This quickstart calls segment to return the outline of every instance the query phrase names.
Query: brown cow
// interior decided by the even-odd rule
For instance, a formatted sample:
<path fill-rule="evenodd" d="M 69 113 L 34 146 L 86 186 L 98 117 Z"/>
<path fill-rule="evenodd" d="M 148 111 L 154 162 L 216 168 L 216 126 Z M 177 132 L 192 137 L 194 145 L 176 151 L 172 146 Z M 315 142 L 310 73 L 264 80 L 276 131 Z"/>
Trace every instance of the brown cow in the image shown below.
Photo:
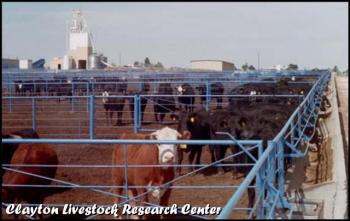
<path fill-rule="evenodd" d="M 169 182 L 175 178 L 175 172 L 174 167 L 170 166 L 176 162 L 176 155 L 177 145 L 169 144 L 162 144 L 158 145 L 154 144 L 131 144 L 127 146 L 127 165 L 163 165 L 163 167 L 151 167 L 137 168 L 135 167 L 127 169 L 127 184 L 130 186 L 157 186 Z M 151 134 L 146 135 L 134 134 L 123 134 L 119 139 L 141 139 L 164 140 L 176 140 L 182 136 L 175 130 L 168 127 L 161 128 L 163 129 L 158 130 Z M 112 169 L 112 185 L 121 186 L 125 184 L 125 169 L 122 167 Z M 164 193 L 158 188 L 151 192 L 152 196 L 160 200 L 160 205 L 164 206 L 168 205 L 169 198 L 171 193 L 171 189 L 167 188 Z M 124 145 L 119 144 L 114 148 L 113 157 L 113 165 L 125 165 L 124 156 Z M 128 191 L 128 196 L 133 197 L 146 192 L 148 188 L 130 188 Z M 144 202 L 148 202 L 148 193 L 138 198 L 139 200 L 144 201 L 139 203 L 139 206 L 143 206 Z M 115 190 L 116 194 L 121 195 L 124 188 L 116 188 Z M 116 203 L 120 203 L 122 198 L 118 197 L 117 196 Z M 136 205 L 136 202 L 130 202 L 130 204 Z"/>
<path fill-rule="evenodd" d="M 55 150 L 46 144 L 21 144 L 15 152 L 11 160 L 11 164 L 35 164 L 58 165 L 58 159 Z M 49 191 L 46 191 L 41 188 L 21 187 L 2 187 L 2 202 L 9 203 L 21 203 L 22 201 L 26 201 L 31 204 L 42 204 L 46 196 L 53 194 Z M 49 185 L 52 181 L 45 179 L 41 178 L 16 172 L 7 170 L 3 176 L 3 184 L 30 185 Z M 55 177 L 57 167 L 11 167 L 25 172 L 47 177 L 51 178 Z"/>

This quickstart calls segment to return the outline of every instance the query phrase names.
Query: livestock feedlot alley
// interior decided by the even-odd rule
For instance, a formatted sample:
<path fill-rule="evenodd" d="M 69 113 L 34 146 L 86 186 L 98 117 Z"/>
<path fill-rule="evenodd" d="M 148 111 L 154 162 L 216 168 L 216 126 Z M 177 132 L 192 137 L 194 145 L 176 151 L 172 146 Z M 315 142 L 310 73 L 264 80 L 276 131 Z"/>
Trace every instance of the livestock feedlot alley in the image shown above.
<path fill-rule="evenodd" d="M 39 73 L 26 74 L 20 73 L 4 73 L 2 87 L 2 124 L 3 134 L 9 134 L 22 129 L 33 128 L 38 134 L 41 140 L 27 139 L 3 139 L 4 144 L 17 143 L 48 143 L 56 152 L 58 159 L 58 165 L 18 165 L 3 164 L 4 171 L 20 174 L 21 171 L 30 172 L 29 168 L 47 168 L 58 167 L 50 183 L 38 181 L 30 184 L 23 183 L 16 186 L 3 181 L 3 188 L 11 188 L 24 194 L 30 191 L 44 195 L 43 204 L 50 206 L 61 206 L 68 203 L 79 206 L 96 205 L 112 205 L 118 197 L 127 200 L 126 189 L 143 189 L 134 185 L 124 185 L 122 196 L 115 193 L 116 187 L 112 180 L 111 173 L 113 166 L 112 161 L 113 149 L 118 142 L 118 147 L 127 151 L 131 145 L 177 144 L 178 154 L 183 154 L 183 162 L 176 161 L 171 167 L 176 169 L 176 176 L 167 182 L 171 191 L 168 205 L 176 204 L 180 207 L 187 204 L 198 207 L 213 206 L 224 208 L 218 218 L 271 218 L 284 214 L 291 216 L 292 212 L 285 189 L 287 169 L 293 166 L 296 157 L 300 157 L 309 152 L 311 157 L 319 161 L 317 165 L 309 166 L 305 174 L 310 182 L 323 182 L 332 177 L 330 173 L 319 173 L 321 167 L 330 164 L 327 160 L 320 160 L 319 156 L 328 156 L 329 141 L 324 141 L 319 125 L 320 113 L 326 113 L 329 106 L 327 102 L 328 84 L 330 74 L 328 70 L 322 71 L 308 71 L 233 73 L 165 73 L 159 74 L 107 73 L 81 73 L 77 72 L 45 73 L 45 77 Z M 182 135 L 189 131 L 192 135 L 185 140 L 171 141 L 146 139 L 147 135 L 164 127 L 176 129 Z M 159 168 L 159 165 L 139 165 L 133 168 L 133 164 L 125 162 L 121 166 L 124 175 L 141 168 Z M 152 188 L 148 193 L 149 202 L 144 202 L 150 206 L 160 206 L 160 201 L 151 196 Z M 216 215 L 199 216 L 177 215 L 180 219 L 195 218 L 215 218 Z M 113 216 L 102 215 L 88 218 L 101 219 L 109 219 Z M 112 106 L 113 115 L 111 119 L 105 104 Z M 141 134 L 136 141 L 132 139 L 134 133 Z M 144 198 L 137 196 L 135 200 L 143 202 Z M 207 136 L 203 135 L 206 128 L 210 132 Z M 129 139 L 120 139 L 122 134 L 126 135 Z M 12 202 L 3 201 L 3 207 Z M 198 157 L 198 150 L 202 150 L 202 155 Z M 164 182 L 152 187 L 164 186 Z M 169 215 L 161 218 L 177 218 Z M 28 202 L 28 204 L 36 204 L 41 202 Z M 161 114 L 165 114 L 163 121 Z"/>

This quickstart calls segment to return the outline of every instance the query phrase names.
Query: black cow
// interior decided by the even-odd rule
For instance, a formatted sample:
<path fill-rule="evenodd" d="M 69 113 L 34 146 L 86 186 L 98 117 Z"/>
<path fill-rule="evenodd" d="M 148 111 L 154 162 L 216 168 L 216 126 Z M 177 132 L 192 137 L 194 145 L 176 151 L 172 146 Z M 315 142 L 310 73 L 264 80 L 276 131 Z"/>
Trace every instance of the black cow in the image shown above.
<path fill-rule="evenodd" d="M 56 84 L 56 95 L 59 96 L 73 96 L 72 89 L 72 85 L 71 81 L 67 80 L 68 81 L 65 81 L 59 84 Z M 57 102 L 58 101 L 60 104 L 61 98 L 58 98 Z M 72 98 L 69 98 L 70 102 L 72 102 Z"/>
<path fill-rule="evenodd" d="M 22 86 L 22 90 L 24 95 L 26 96 L 28 93 L 28 96 L 30 96 L 34 95 L 34 81 L 32 80 L 26 80 L 28 81 L 23 81 Z"/>
<path fill-rule="evenodd" d="M 214 97 L 212 97 L 212 99 L 216 99 L 217 103 L 216 109 L 222 109 L 222 104 L 223 100 L 222 96 L 218 96 L 221 95 L 223 95 L 224 91 L 224 87 L 222 83 L 220 82 L 215 82 L 210 85 L 210 89 L 211 95 L 218 95 Z M 201 103 L 203 106 L 206 101 L 207 97 L 205 96 L 206 94 L 207 89 L 205 85 L 200 85 L 195 88 L 199 91 L 200 96 L 201 95 Z"/>
<path fill-rule="evenodd" d="M 216 129 L 220 132 L 227 132 L 231 134 L 235 139 L 239 140 L 258 139 L 258 134 L 255 127 L 253 125 L 257 126 L 248 118 L 237 113 L 237 115 L 233 115 L 223 112 L 215 117 L 216 121 L 215 129 Z M 233 158 L 232 161 L 234 163 L 255 163 L 251 158 L 244 153 L 241 153 L 240 155 Z M 217 160 L 224 158 L 228 146 L 218 145 L 212 146 L 215 150 Z M 243 166 L 245 167 L 235 167 L 233 171 L 233 176 L 235 176 L 235 173 L 240 172 L 247 176 L 252 167 Z M 254 203 L 255 191 L 254 189 L 248 188 L 249 207 L 252 207 Z M 236 144 L 231 147 L 232 155 L 242 150 Z M 223 135 L 214 135 L 214 138 L 223 139 L 231 139 L 227 136 Z M 249 152 L 256 158 L 258 158 L 258 152 L 256 148 Z M 254 186 L 254 183 L 249 184 Z"/>
<path fill-rule="evenodd" d="M 117 92 L 120 93 L 126 94 L 127 93 L 128 83 L 127 78 L 125 77 L 121 77 L 123 78 L 117 79 L 118 84 L 117 85 Z"/>
<path fill-rule="evenodd" d="M 165 114 L 170 112 L 172 113 L 176 110 L 175 99 L 172 95 L 173 95 L 173 90 L 170 83 L 161 83 L 159 86 L 158 91 L 158 95 L 169 95 L 165 97 L 155 97 L 154 100 L 154 111 L 156 122 L 162 124 L 165 116 Z"/>
<path fill-rule="evenodd" d="M 89 81 L 85 79 L 80 79 L 76 77 L 75 76 L 72 80 L 73 89 L 74 95 L 83 96 L 81 95 L 86 95 L 88 91 L 90 86 L 89 85 Z"/>
<path fill-rule="evenodd" d="M 9 134 L 2 134 L 2 138 L 5 139 L 20 139 L 24 138 L 31 139 L 29 138 L 35 139 L 39 139 L 39 136 L 35 130 L 31 129 L 24 129 L 22 130 L 16 131 Z M 9 164 L 13 155 L 17 148 L 18 148 L 19 144 L 11 143 L 7 143 L 9 144 L 2 144 L 1 147 L 2 164 Z M 2 168 L 1 170 L 2 176 L 5 172 Z"/>
<path fill-rule="evenodd" d="M 285 105 L 279 105 L 275 106 L 258 104 L 259 105 L 235 109 L 235 113 L 222 112 L 220 117 L 216 117 L 212 116 L 211 119 L 215 120 L 217 127 L 224 131 L 230 133 L 236 140 L 263 140 L 263 149 L 265 149 L 267 145 L 267 140 L 272 140 L 281 129 L 291 114 L 295 107 L 285 111 Z M 233 159 L 233 163 L 256 163 L 249 156 L 244 153 Z M 238 172 L 242 173 L 246 176 L 252 168 L 251 166 L 237 167 L 233 170 L 233 177 Z M 224 158 L 227 147 L 223 147 L 217 148 L 216 146 L 215 153 L 218 160 Z M 253 207 L 255 196 L 255 191 L 252 189 L 248 189 L 249 207 Z M 256 148 L 249 152 L 258 160 L 258 151 Z M 238 150 L 242 150 L 235 144 L 232 148 L 232 153 L 237 153 Z M 254 181 L 249 185 L 254 185 Z M 285 167 L 287 162 L 285 161 Z"/>
<path fill-rule="evenodd" d="M 230 111 L 226 110 L 222 110 L 218 111 L 212 112 L 210 114 L 211 125 L 210 123 L 211 129 L 211 139 L 218 140 L 232 140 L 229 136 L 225 134 L 220 134 L 217 132 L 222 132 L 230 134 L 237 139 L 235 127 L 238 123 L 240 116 L 239 112 Z M 238 148 L 235 146 L 221 145 L 217 144 L 215 145 L 210 145 L 210 150 L 212 154 L 212 162 L 219 160 L 225 157 L 226 152 L 229 146 L 233 155 L 237 152 Z M 226 166 L 221 167 L 223 173 L 226 171 Z M 220 167 L 216 169 L 220 172 Z M 225 164 L 222 161 L 221 164 Z M 234 160 L 233 158 L 233 162 L 235 162 Z M 235 175 L 235 170 L 234 173 Z"/>
<path fill-rule="evenodd" d="M 23 82 L 21 81 L 14 81 L 15 89 L 15 95 L 18 96 L 23 96 L 24 94 L 23 86 Z"/>
<path fill-rule="evenodd" d="M 184 84 L 180 85 L 179 85 L 175 87 L 176 91 L 178 95 L 187 95 L 185 96 L 180 96 L 178 97 L 179 105 L 180 112 L 182 109 L 182 105 L 184 105 L 186 111 L 189 112 L 193 112 L 195 100 L 195 97 L 193 96 L 190 97 L 189 95 L 195 95 L 195 93 L 191 85 L 187 83 Z"/>
<path fill-rule="evenodd" d="M 178 127 L 177 129 L 179 133 L 189 135 L 186 139 L 199 140 L 211 140 L 210 116 L 208 111 L 203 111 L 191 112 L 193 113 L 186 112 L 182 112 L 178 115 L 173 114 L 172 117 L 173 121 L 178 120 Z M 180 145 L 178 153 L 178 160 L 180 165 L 182 163 L 183 157 L 184 152 L 190 152 L 189 157 L 189 164 L 193 164 L 194 159 L 196 156 L 195 164 L 200 164 L 200 159 L 202 151 L 203 145 Z M 212 151 L 212 163 L 215 159 L 214 154 Z M 181 173 L 181 167 L 178 167 L 178 172 Z M 195 167 L 191 167 L 190 170 L 192 171 Z"/>
<path fill-rule="evenodd" d="M 122 124 L 122 115 L 126 98 L 124 97 L 109 97 L 110 95 L 108 91 L 104 91 L 102 95 L 103 97 L 102 101 L 104 106 L 107 125 L 114 125 L 112 124 L 113 114 L 115 112 L 117 112 L 117 124 L 115 125 L 121 126 Z"/>
<path fill-rule="evenodd" d="M 213 95 L 217 95 L 217 96 L 213 98 L 216 98 L 217 103 L 217 107 L 215 108 L 219 109 L 222 109 L 222 104 L 223 100 L 222 96 L 219 96 L 224 94 L 224 85 L 220 82 L 216 82 L 211 84 L 211 94 Z"/>

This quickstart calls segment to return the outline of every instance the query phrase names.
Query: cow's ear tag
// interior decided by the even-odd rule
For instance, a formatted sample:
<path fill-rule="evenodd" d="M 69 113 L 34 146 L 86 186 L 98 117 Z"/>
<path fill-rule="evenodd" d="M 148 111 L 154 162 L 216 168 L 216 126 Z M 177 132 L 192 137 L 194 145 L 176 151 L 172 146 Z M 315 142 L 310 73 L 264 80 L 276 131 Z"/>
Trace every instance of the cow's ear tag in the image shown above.
<path fill-rule="evenodd" d="M 180 148 L 182 149 L 186 149 L 187 148 L 187 144 L 180 144 Z"/>
<path fill-rule="evenodd" d="M 195 122 L 195 118 L 193 117 L 191 117 L 190 120 L 191 123 L 194 123 Z"/>

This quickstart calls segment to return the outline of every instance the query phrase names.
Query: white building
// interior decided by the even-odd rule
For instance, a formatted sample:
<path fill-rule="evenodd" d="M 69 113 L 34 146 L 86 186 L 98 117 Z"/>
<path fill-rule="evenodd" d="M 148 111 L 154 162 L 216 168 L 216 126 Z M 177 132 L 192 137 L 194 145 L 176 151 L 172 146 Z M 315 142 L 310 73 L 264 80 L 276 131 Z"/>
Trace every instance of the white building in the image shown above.
<path fill-rule="evenodd" d="M 28 59 L 23 59 L 19 60 L 19 68 L 22 69 L 31 69 L 32 67 L 32 60 Z"/>
<path fill-rule="evenodd" d="M 234 64 L 226 61 L 220 60 L 192 60 L 191 63 L 191 69 L 196 70 L 202 70 L 221 71 L 234 71 L 235 69 L 235 68 Z"/>

